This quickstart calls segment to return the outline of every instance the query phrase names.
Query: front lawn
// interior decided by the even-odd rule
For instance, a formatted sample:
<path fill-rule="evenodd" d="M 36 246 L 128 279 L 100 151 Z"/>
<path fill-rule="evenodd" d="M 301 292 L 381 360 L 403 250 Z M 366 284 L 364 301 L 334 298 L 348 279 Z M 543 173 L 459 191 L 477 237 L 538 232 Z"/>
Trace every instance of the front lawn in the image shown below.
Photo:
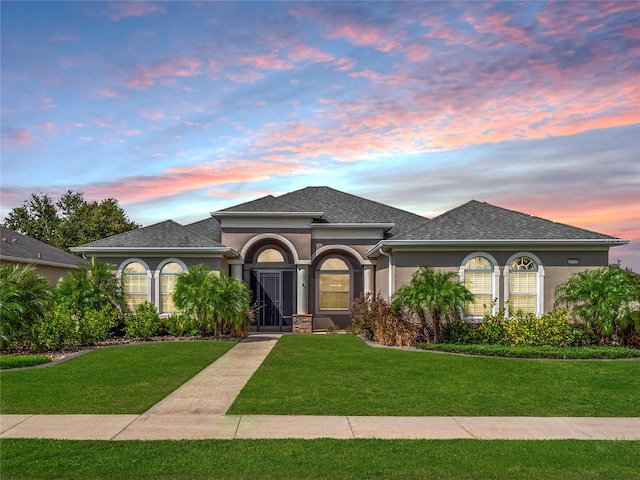
<path fill-rule="evenodd" d="M 470 357 L 448 354 L 368 347 L 359 337 L 351 335 L 292 335 L 282 337 L 231 407 L 229 414 L 377 415 L 420 416 L 640 416 L 640 362 L 636 360 L 603 360 L 571 361 Z"/>
<path fill-rule="evenodd" d="M 1 441 L 2 457 L 0 472 L 1 478 L 22 479 L 157 479 L 308 479 L 397 479 L 518 480 L 567 480 L 640 479 L 640 442 L 585 441 L 575 440 L 545 441 L 415 440 L 259 440 L 203 441 L 70 441 L 6 439 Z"/>
<path fill-rule="evenodd" d="M 8 414 L 141 414 L 234 346 L 235 342 L 207 341 L 189 341 L 185 342 L 167 342 L 121 346 L 98 349 L 58 365 L 30 370 L 14 371 L 3 371 L 0 375 L 2 394 L 0 398 L 0 413 Z"/>

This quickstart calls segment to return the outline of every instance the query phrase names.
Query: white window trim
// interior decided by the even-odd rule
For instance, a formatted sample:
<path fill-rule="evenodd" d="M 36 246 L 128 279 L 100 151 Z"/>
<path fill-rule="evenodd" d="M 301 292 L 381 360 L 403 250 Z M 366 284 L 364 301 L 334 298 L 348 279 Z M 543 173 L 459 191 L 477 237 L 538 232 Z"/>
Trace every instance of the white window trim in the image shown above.
<path fill-rule="evenodd" d="M 148 265 L 145 261 L 139 258 L 128 258 L 127 260 L 123 261 L 118 268 L 117 275 L 118 280 L 121 285 L 123 272 L 126 266 L 131 263 L 138 263 L 142 265 L 146 271 L 147 283 L 146 301 L 150 303 L 152 302 L 151 297 L 151 290 L 153 274 Z M 124 290 L 122 293 L 124 294 Z"/>
<path fill-rule="evenodd" d="M 544 282 L 545 272 L 541 261 L 537 256 L 529 252 L 518 252 L 510 257 L 507 261 L 504 270 L 504 289 L 505 309 L 506 315 L 510 314 L 508 301 L 510 297 L 509 281 L 510 267 L 511 263 L 518 257 L 527 257 L 533 260 L 537 264 L 536 287 L 536 311 L 535 313 L 538 317 L 544 313 Z"/>
<path fill-rule="evenodd" d="M 462 262 L 459 271 L 459 275 L 460 283 L 465 284 L 465 266 L 472 258 L 480 256 L 488 259 L 493 266 L 492 292 L 491 294 L 492 298 L 491 315 L 495 315 L 498 313 L 499 301 L 499 296 L 500 268 L 495 258 L 487 252 L 475 252 L 466 256 Z M 462 314 L 463 318 L 471 320 L 477 320 L 483 318 L 482 316 L 467 315 L 463 309 Z"/>
<path fill-rule="evenodd" d="M 160 279 L 161 281 L 161 273 L 164 266 L 168 264 L 173 262 L 178 264 L 184 269 L 182 270 L 186 272 L 188 269 L 186 265 L 182 260 L 175 258 L 167 258 L 160 263 L 157 268 L 154 272 L 154 283 L 155 289 L 154 293 L 155 301 L 155 305 L 160 315 L 168 315 L 162 311 L 161 290 Z"/>
<path fill-rule="evenodd" d="M 354 271 L 350 261 L 341 255 L 331 254 L 323 258 L 322 259 L 315 270 L 316 296 L 316 311 L 319 316 L 323 314 L 330 315 L 349 314 L 351 311 L 351 306 L 354 300 Z M 324 273 L 327 274 L 349 274 L 349 307 L 345 310 L 324 310 L 320 308 L 320 275 Z M 332 258 L 337 258 L 343 261 L 349 270 L 321 270 L 320 267 L 323 263 Z"/>

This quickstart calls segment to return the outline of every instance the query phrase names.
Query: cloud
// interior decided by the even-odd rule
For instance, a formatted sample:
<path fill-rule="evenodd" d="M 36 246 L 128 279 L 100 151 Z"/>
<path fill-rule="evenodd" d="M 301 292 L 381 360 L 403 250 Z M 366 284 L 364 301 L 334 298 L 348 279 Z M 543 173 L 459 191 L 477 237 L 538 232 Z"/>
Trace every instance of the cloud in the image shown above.
<path fill-rule="evenodd" d="M 182 56 L 162 59 L 147 65 L 141 65 L 136 68 L 136 73 L 127 83 L 127 87 L 134 89 L 146 89 L 154 85 L 157 80 L 168 80 L 172 81 L 177 78 L 198 76 L 202 73 L 200 69 L 203 65 L 203 61 L 193 56 Z"/>
<path fill-rule="evenodd" d="M 158 5 L 142 0 L 137 0 L 135 1 L 120 1 L 109 3 L 105 14 L 113 20 L 118 21 L 124 18 L 139 17 L 150 15 L 160 15 L 166 13 L 166 7 L 163 5 Z"/>

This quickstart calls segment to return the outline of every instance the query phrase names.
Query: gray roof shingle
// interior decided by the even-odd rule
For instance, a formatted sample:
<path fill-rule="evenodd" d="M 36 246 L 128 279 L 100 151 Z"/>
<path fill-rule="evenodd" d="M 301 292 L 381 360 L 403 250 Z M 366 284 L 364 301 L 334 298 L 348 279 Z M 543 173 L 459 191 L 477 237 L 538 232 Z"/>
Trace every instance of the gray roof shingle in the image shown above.
<path fill-rule="evenodd" d="M 186 247 L 223 247 L 220 243 L 212 239 L 195 232 L 194 230 L 183 226 L 172 220 L 168 220 L 163 222 L 129 231 L 83 245 L 81 248 L 159 248 Z"/>
<path fill-rule="evenodd" d="M 222 212 L 272 212 L 276 213 L 293 212 L 317 212 L 318 210 L 311 209 L 311 210 L 294 204 L 282 201 L 280 197 L 278 198 L 268 194 L 267 196 L 254 200 L 230 207 L 219 211 Z"/>
<path fill-rule="evenodd" d="M 62 266 L 76 266 L 85 263 L 85 260 L 77 256 L 64 251 L 28 236 L 16 232 L 4 226 L 0 226 L 2 242 L 0 245 L 0 257 L 9 260 L 33 261 L 35 263 L 45 262 Z"/>
<path fill-rule="evenodd" d="M 185 227 L 195 233 L 205 237 L 213 240 L 218 243 L 221 242 L 221 234 L 222 236 L 221 226 L 220 222 L 216 218 L 210 217 L 205 219 L 191 223 L 192 224 L 185 225 Z"/>
<path fill-rule="evenodd" d="M 446 212 L 397 238 L 397 240 L 554 240 L 598 240 L 617 239 L 614 237 L 552 221 L 499 207 L 483 202 L 473 200 Z"/>

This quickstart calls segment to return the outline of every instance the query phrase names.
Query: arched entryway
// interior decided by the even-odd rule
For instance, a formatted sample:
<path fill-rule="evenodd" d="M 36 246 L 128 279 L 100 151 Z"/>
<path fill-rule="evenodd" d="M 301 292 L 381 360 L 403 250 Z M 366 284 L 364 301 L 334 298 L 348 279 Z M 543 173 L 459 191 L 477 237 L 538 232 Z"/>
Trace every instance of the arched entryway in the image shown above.
<path fill-rule="evenodd" d="M 266 239 L 257 243 L 247 250 L 245 260 L 246 280 L 252 291 L 252 303 L 257 306 L 256 319 L 256 330 L 261 331 L 292 331 L 292 319 L 295 308 L 296 288 L 295 276 L 296 272 L 294 258 L 287 245 L 274 239 Z"/>

